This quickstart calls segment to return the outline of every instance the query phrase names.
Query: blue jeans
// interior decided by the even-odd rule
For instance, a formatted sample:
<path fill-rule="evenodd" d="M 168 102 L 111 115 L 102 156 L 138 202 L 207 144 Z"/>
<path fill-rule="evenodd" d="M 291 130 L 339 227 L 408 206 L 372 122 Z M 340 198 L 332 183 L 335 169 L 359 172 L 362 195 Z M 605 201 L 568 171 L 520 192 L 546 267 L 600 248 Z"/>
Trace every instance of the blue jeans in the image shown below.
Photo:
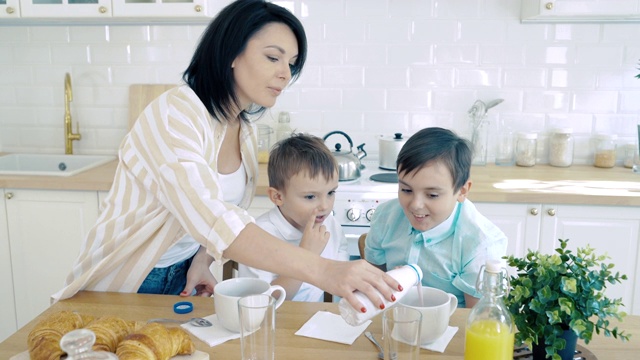
<path fill-rule="evenodd" d="M 153 268 L 141 285 L 137 292 L 145 294 L 179 295 L 184 289 L 186 285 L 187 273 L 193 259 L 192 257 L 184 261 L 177 263 L 165 268 Z"/>

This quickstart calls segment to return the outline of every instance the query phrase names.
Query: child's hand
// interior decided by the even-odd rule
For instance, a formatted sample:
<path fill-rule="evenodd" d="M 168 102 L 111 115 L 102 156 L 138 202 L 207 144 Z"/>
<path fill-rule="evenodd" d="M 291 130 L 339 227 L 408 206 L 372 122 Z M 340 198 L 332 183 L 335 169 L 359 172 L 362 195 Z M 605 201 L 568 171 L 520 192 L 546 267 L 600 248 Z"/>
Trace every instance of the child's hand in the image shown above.
<path fill-rule="evenodd" d="M 299 246 L 312 252 L 316 254 L 321 254 L 325 247 L 330 237 L 330 233 L 327 231 L 325 226 L 321 223 L 316 223 L 316 219 L 317 211 L 314 210 L 311 217 L 309 218 L 305 227 L 301 241 Z"/>

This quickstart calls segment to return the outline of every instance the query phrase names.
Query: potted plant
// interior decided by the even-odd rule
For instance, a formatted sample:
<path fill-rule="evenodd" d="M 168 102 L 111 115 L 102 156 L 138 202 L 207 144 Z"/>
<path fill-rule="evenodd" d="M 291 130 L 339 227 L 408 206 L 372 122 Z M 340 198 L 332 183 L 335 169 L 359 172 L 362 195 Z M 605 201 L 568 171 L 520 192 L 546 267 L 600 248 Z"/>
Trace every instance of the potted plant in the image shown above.
<path fill-rule="evenodd" d="M 593 248 L 589 246 L 577 249 L 575 253 L 566 248 L 569 240 L 560 240 L 560 247 L 556 249 L 554 254 L 544 254 L 530 250 L 524 258 L 509 256 L 505 257 L 507 264 L 517 270 L 517 274 L 510 277 L 510 291 L 504 300 L 511 313 L 517 330 L 515 337 L 517 345 L 525 344 L 534 351 L 534 360 L 538 355 L 542 359 L 564 360 L 560 355 L 565 347 L 575 349 L 578 337 L 588 344 L 594 333 L 619 338 L 626 342 L 630 336 L 610 325 L 610 318 L 621 320 L 626 314 L 618 308 L 623 305 L 621 299 L 609 299 L 604 293 L 608 284 L 615 284 L 627 279 L 627 276 L 611 272 L 614 265 L 603 262 L 610 257 L 603 255 L 596 255 Z M 569 335 L 569 343 L 562 335 Z M 573 359 L 573 351 L 570 351 L 569 359 Z"/>

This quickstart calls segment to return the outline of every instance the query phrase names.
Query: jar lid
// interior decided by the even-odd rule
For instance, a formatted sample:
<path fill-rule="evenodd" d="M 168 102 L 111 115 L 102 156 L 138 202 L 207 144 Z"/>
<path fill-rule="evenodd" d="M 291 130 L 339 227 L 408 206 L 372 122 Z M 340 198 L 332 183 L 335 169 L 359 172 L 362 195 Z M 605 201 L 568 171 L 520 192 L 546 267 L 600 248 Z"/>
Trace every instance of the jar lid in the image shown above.
<path fill-rule="evenodd" d="M 613 140 L 617 139 L 617 135 L 616 134 L 598 133 L 593 136 L 597 139 L 604 140 Z"/>
<path fill-rule="evenodd" d="M 537 139 L 538 135 L 537 133 L 524 132 L 520 132 L 516 135 L 520 138 L 525 139 Z"/>
<path fill-rule="evenodd" d="M 573 130 L 572 128 L 557 128 L 553 130 L 554 133 L 563 134 L 570 134 L 574 131 Z"/>

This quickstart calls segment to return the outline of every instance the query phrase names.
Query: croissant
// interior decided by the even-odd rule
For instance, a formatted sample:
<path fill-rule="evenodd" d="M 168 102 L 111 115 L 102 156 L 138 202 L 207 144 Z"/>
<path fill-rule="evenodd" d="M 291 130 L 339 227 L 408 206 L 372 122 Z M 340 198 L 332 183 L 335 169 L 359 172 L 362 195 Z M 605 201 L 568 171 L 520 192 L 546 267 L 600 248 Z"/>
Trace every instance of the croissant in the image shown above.
<path fill-rule="evenodd" d="M 59 360 L 64 353 L 61 349 L 59 344 L 63 335 L 73 330 L 81 328 L 93 320 L 93 316 L 87 315 L 83 315 L 69 311 L 61 311 L 50 315 L 39 322 L 29 334 L 27 340 L 29 353 L 31 360 Z"/>
<path fill-rule="evenodd" d="M 87 325 L 85 329 L 93 331 L 96 337 L 96 340 L 93 346 L 93 351 L 105 351 L 115 353 L 118 343 L 123 340 L 126 335 L 140 328 L 143 325 L 134 321 L 128 321 L 118 317 L 112 316 L 103 316 L 96 319 Z"/>
<path fill-rule="evenodd" d="M 167 360 L 176 355 L 191 355 L 195 350 L 195 346 L 187 332 L 183 329 L 179 327 L 172 327 L 168 328 L 161 324 L 155 323 L 150 323 L 145 325 L 140 329 L 126 336 L 117 346 L 116 354 L 120 360 L 138 360 L 142 359 L 149 360 Z"/>

